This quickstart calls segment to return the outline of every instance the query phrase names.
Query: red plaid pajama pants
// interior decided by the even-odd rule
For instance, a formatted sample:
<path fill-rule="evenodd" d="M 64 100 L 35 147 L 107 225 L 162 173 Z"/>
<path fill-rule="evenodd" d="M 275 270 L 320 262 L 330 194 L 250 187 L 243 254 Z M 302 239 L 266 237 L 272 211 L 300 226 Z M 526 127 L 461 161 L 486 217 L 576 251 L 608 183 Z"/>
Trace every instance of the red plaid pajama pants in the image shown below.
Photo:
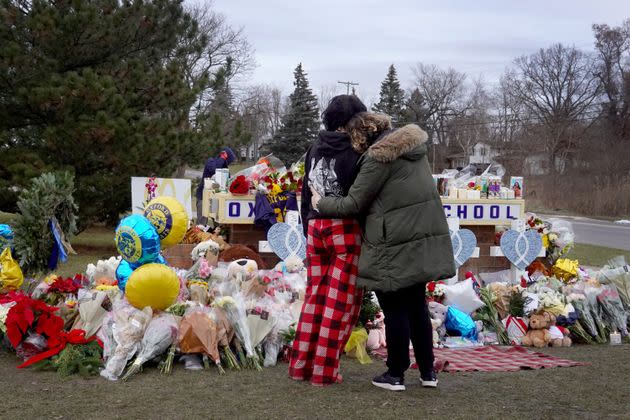
<path fill-rule="evenodd" d="M 359 224 L 353 219 L 315 219 L 309 221 L 307 240 L 307 266 L 308 280 L 303 307 L 297 328 L 290 361 L 289 376 L 297 380 L 310 380 L 313 385 L 326 385 L 338 382 L 339 359 L 359 315 L 363 291 L 356 286 L 361 240 L 361 232 Z"/>

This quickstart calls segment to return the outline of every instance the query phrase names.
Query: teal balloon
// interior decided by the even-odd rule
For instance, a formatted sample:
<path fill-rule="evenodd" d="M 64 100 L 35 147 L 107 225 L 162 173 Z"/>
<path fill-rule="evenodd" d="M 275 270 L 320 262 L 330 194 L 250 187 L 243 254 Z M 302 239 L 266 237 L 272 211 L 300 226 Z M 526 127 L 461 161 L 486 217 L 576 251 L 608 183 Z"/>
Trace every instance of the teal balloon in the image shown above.
<path fill-rule="evenodd" d="M 143 265 L 144 264 L 134 264 L 130 263 L 123 259 L 119 264 L 116 270 L 116 277 L 118 284 L 119 289 L 124 292 L 128 280 L 134 270 Z M 158 255 L 158 257 L 155 262 L 161 264 L 168 265 L 162 255 Z"/>
<path fill-rule="evenodd" d="M 160 254 L 160 241 L 158 232 L 148 219 L 141 215 L 132 215 L 122 219 L 116 230 L 115 240 L 118 251 L 124 260 L 137 266 L 143 264 L 156 262 Z"/>
<path fill-rule="evenodd" d="M 116 270 L 116 278 L 118 282 L 118 286 L 120 290 L 124 292 L 126 285 L 127 281 L 134 270 L 141 265 L 135 265 L 130 263 L 123 259 L 119 264 Z"/>
<path fill-rule="evenodd" d="M 0 253 L 6 248 L 13 248 L 13 242 L 14 236 L 12 228 L 6 224 L 0 224 Z"/>

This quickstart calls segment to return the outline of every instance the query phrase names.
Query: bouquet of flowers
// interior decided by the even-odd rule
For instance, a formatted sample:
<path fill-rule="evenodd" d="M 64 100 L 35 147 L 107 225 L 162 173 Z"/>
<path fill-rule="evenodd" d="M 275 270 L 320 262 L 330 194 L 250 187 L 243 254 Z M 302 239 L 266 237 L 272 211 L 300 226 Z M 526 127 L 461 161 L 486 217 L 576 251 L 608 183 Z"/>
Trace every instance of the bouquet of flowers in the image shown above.
<path fill-rule="evenodd" d="M 303 183 L 302 179 L 290 171 L 285 173 L 274 171 L 259 179 L 256 185 L 257 191 L 267 194 L 277 195 L 283 192 L 296 192 L 300 191 Z"/>
<path fill-rule="evenodd" d="M 127 363 L 140 348 L 142 339 L 144 335 L 145 330 L 152 318 L 152 311 L 150 307 L 139 310 L 131 306 L 124 300 L 120 300 L 114 307 L 113 313 L 114 317 L 114 322 L 111 328 L 111 334 L 116 344 L 112 354 L 106 362 L 105 369 L 100 374 L 105 378 L 111 380 L 117 380 L 122 373 Z"/>
<path fill-rule="evenodd" d="M 431 281 L 426 284 L 426 295 L 428 299 L 441 303 L 444 299 L 445 295 L 445 291 L 444 287 L 445 283 L 444 281 Z"/>
<path fill-rule="evenodd" d="M 194 306 L 189 309 L 182 319 L 178 336 L 179 349 L 182 353 L 193 354 L 202 354 L 205 368 L 209 368 L 209 359 L 219 368 L 219 372 L 223 374 L 218 346 L 218 338 L 217 325 L 210 314 L 209 308 L 201 306 Z"/>
<path fill-rule="evenodd" d="M 173 315 L 168 313 L 163 313 L 153 318 L 149 323 L 144 334 L 141 345 L 141 349 L 138 355 L 121 380 L 126 381 L 134 375 L 140 372 L 144 363 L 161 355 L 168 349 L 176 339 L 178 330 L 177 323 Z"/>
<path fill-rule="evenodd" d="M 500 345 L 509 345 L 510 340 L 503 324 L 499 318 L 499 313 L 495 305 L 499 298 L 495 296 L 491 288 L 489 287 L 480 288 L 480 298 L 484 303 L 485 305 L 476 311 L 474 317 L 475 320 L 483 321 L 484 325 L 496 333 Z"/>
<path fill-rule="evenodd" d="M 216 299 L 213 303 L 214 306 L 222 309 L 225 313 L 231 325 L 233 326 L 236 337 L 244 348 L 246 353 L 246 358 L 241 357 L 242 361 L 245 366 L 253 368 L 257 370 L 262 370 L 260 363 L 254 349 L 250 332 L 247 322 L 247 316 L 243 299 L 242 298 L 236 299 L 230 296 L 224 296 Z"/>
<path fill-rule="evenodd" d="M 45 278 L 35 289 L 32 294 L 33 298 L 42 300 L 50 305 L 57 305 L 64 302 L 69 297 L 76 297 L 77 291 L 83 287 L 83 282 L 87 282 L 87 279 L 81 275 L 77 275 L 73 278 L 65 278 L 52 274 Z"/>
<path fill-rule="evenodd" d="M 602 286 L 601 291 L 597 296 L 597 300 L 601 308 L 604 319 L 611 330 L 619 331 L 623 337 L 628 335 L 627 325 L 628 315 L 624 309 L 617 290 L 612 286 Z"/>

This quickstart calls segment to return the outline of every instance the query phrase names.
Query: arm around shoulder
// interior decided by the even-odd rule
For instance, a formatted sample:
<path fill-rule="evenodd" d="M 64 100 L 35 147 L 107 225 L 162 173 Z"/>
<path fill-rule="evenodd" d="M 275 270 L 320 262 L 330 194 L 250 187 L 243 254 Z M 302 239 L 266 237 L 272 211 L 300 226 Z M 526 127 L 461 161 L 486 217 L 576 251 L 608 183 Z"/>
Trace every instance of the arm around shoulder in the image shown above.
<path fill-rule="evenodd" d="M 318 204 L 317 209 L 322 216 L 331 217 L 349 217 L 356 216 L 367 210 L 377 196 L 388 177 L 389 173 L 389 165 L 387 164 L 378 162 L 369 157 L 365 157 L 361 160 L 359 172 L 346 197 L 322 197 Z"/>

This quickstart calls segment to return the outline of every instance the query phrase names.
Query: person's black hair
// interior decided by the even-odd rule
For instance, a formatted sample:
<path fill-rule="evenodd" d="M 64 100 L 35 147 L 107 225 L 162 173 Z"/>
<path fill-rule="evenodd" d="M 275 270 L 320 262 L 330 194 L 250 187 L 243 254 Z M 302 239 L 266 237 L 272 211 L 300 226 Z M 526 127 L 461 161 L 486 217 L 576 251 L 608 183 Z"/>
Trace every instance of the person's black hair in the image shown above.
<path fill-rule="evenodd" d="M 338 95 L 331 99 L 326 109 L 322 114 L 322 120 L 327 131 L 334 131 L 341 127 L 344 127 L 356 114 L 367 111 L 366 107 L 358 97 L 354 95 Z"/>

